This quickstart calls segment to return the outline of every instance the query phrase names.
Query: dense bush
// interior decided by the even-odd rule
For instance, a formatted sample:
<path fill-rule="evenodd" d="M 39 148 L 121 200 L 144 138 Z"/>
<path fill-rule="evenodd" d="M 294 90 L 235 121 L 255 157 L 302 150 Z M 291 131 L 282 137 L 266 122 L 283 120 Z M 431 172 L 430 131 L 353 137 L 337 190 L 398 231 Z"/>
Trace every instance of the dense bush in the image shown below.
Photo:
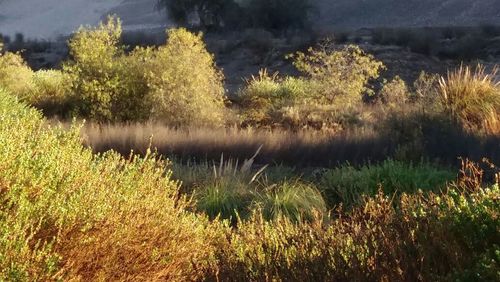
<path fill-rule="evenodd" d="M 63 71 L 70 76 L 77 114 L 86 117 L 102 121 L 113 121 L 142 120 L 147 118 L 149 113 L 148 103 L 146 95 L 148 90 L 145 84 L 138 80 L 137 67 L 129 62 L 119 41 L 121 36 L 121 24 L 119 20 L 114 18 L 109 18 L 106 24 L 101 23 L 99 27 L 89 29 L 81 28 L 69 42 L 70 54 L 72 59 L 64 64 Z"/>
<path fill-rule="evenodd" d="M 298 53 L 290 57 L 295 57 L 294 65 L 305 75 L 299 78 L 288 77 L 280 78 L 277 74 L 269 75 L 265 70 L 260 72 L 259 77 L 252 77 L 244 88 L 240 90 L 240 103 L 243 108 L 243 125 L 271 126 L 275 127 L 280 126 L 293 129 L 305 128 L 324 129 L 338 129 L 347 127 L 356 122 L 355 109 L 360 107 L 364 95 L 372 95 L 373 91 L 369 86 L 369 82 L 378 77 L 383 64 L 364 52 L 358 46 L 348 46 L 340 50 L 330 50 L 330 46 L 322 46 L 317 49 L 310 49 L 308 53 Z M 346 116 L 354 114 L 350 118 Z"/>
<path fill-rule="evenodd" d="M 107 23 L 91 29 L 81 29 L 70 41 L 70 52 L 72 59 L 64 64 L 63 71 L 72 83 L 72 101 L 77 115 L 99 121 L 140 121 L 148 119 L 154 119 L 172 126 L 204 125 L 217 126 L 223 124 L 224 96 L 223 77 L 220 71 L 216 68 L 212 55 L 207 52 L 200 35 L 195 35 L 184 29 L 176 29 L 168 31 L 168 41 L 166 45 L 155 48 L 137 48 L 129 54 L 125 54 L 125 47 L 120 44 L 121 26 L 119 19 L 110 18 Z"/>
<path fill-rule="evenodd" d="M 29 100 L 29 93 L 33 87 L 32 82 L 33 72 L 26 63 L 19 53 L 12 53 L 10 52 L 2 53 L 2 49 L 0 47 L 0 87 L 16 95 L 21 98 Z"/>
<path fill-rule="evenodd" d="M 29 103 L 37 108 L 42 110 L 45 116 L 57 116 L 65 118 L 72 109 L 72 105 L 71 84 L 71 80 L 70 76 L 63 72 L 58 70 L 42 70 L 35 72 L 32 78 L 33 87 L 30 94 Z"/>
<path fill-rule="evenodd" d="M 166 279 L 179 280 L 196 277 L 207 267 L 211 260 L 205 240 L 212 237 L 202 224 L 195 223 L 200 219 L 182 212 L 186 202 L 182 199 L 174 200 L 178 186 L 171 180 L 163 162 L 156 162 L 154 155 L 143 159 L 134 157 L 123 159 L 114 153 L 96 155 L 81 146 L 77 127 L 68 132 L 59 128 L 47 128 L 39 113 L 20 104 L 11 96 L 2 92 L 0 98 L 0 153 L 2 161 L 0 176 L 0 216 L 0 280 L 14 281 L 68 279 L 72 277 L 89 280 L 105 277 L 116 279 L 139 279 L 146 277 L 162 277 Z M 178 242 L 190 242 L 185 245 Z"/>
<path fill-rule="evenodd" d="M 182 28 L 168 31 L 168 43 L 156 49 L 138 49 L 130 56 L 139 58 L 144 61 L 143 70 L 150 92 L 150 98 L 153 103 L 152 112 L 152 118 L 156 119 L 173 126 L 221 126 L 224 121 L 224 96 L 223 73 L 216 68 L 213 56 L 207 51 L 201 36 L 193 34 Z"/>
<path fill-rule="evenodd" d="M 409 89 L 404 81 L 398 76 L 396 76 L 390 81 L 384 84 L 379 94 L 378 94 L 381 101 L 386 104 L 392 107 L 397 107 L 403 105 L 409 101 L 411 95 Z"/>
<path fill-rule="evenodd" d="M 315 97 L 317 103 L 326 104 L 332 103 L 341 108 L 347 108 L 362 101 L 362 96 L 365 92 L 372 93 L 372 90 L 367 86 L 370 80 L 378 78 L 381 71 L 385 66 L 371 55 L 364 52 L 360 47 L 353 45 L 349 45 L 339 50 L 331 50 L 332 46 L 328 44 L 315 49 L 311 48 L 307 53 L 296 53 L 294 64 L 297 69 L 307 76 L 310 80 L 318 85 L 319 89 L 316 89 Z"/>

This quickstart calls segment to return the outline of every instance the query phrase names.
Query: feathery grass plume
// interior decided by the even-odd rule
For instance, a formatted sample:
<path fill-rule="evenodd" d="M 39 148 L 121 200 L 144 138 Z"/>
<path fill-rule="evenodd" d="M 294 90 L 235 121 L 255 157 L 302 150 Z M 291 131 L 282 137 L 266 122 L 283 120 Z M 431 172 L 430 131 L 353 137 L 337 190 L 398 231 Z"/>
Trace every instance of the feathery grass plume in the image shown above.
<path fill-rule="evenodd" d="M 447 113 L 455 120 L 459 122 L 469 129 L 490 134 L 496 134 L 500 133 L 500 82 L 495 81 L 496 74 L 498 73 L 498 67 L 494 67 L 491 73 L 487 73 L 485 67 L 479 64 L 473 70 L 471 67 L 462 65 L 457 69 L 448 73 L 447 77 L 441 77 L 439 81 L 439 91 L 442 103 Z"/>

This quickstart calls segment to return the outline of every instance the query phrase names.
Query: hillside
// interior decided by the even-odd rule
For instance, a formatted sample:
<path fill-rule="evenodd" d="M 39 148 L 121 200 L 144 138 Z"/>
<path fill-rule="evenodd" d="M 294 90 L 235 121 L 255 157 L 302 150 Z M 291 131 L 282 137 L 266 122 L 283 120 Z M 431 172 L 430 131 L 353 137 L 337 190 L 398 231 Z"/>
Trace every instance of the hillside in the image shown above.
<path fill-rule="evenodd" d="M 320 0 L 316 11 L 320 14 L 319 20 L 315 23 L 320 26 L 338 26 L 352 28 L 383 26 L 460 26 L 471 26 L 483 24 L 500 24 L 500 0 L 494 0 L 394 0 Z"/>
<path fill-rule="evenodd" d="M 80 25 L 95 25 L 108 14 L 116 14 L 123 20 L 125 29 L 135 29 L 148 28 L 162 26 L 166 25 L 165 16 L 154 9 L 156 0 L 66 0 L 62 1 L 58 0 L 0 0 L 0 33 L 12 35 L 15 33 L 22 33 L 28 38 L 52 38 L 62 35 L 66 35 L 77 29 Z"/>
<path fill-rule="evenodd" d="M 460 26 L 477 25 L 487 23 L 500 24 L 500 0 L 378 0 L 315 0 L 316 5 L 315 9 L 314 24 L 317 28 L 329 28 L 333 27 L 354 28 L 382 26 Z M 107 14 L 118 14 L 124 22 L 125 29 L 137 29 L 166 26 L 165 16 L 154 9 L 156 0 L 0 0 L 0 33 L 12 34 L 19 32 L 30 38 L 52 38 L 62 34 L 70 33 L 81 25 L 95 25 Z"/>

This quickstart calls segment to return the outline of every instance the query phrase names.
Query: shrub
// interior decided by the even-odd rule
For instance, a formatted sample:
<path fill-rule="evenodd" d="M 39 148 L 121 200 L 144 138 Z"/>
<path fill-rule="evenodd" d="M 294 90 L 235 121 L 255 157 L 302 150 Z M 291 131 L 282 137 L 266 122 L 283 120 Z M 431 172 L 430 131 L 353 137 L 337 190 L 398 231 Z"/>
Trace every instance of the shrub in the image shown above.
<path fill-rule="evenodd" d="M 425 105 L 430 106 L 438 104 L 438 92 L 437 94 L 439 76 L 435 74 L 429 74 L 423 71 L 419 75 L 419 77 L 414 81 L 413 86 L 413 94 L 410 100 L 417 102 L 421 102 Z"/>
<path fill-rule="evenodd" d="M 390 195 L 395 193 L 399 194 L 404 193 L 415 193 L 419 189 L 438 192 L 440 188 L 444 188 L 448 182 L 454 180 L 455 174 L 448 170 L 424 163 L 414 165 L 396 161 L 388 160 L 379 165 L 367 165 L 357 169 L 349 165 L 339 168 L 331 170 L 324 174 L 321 183 L 322 190 L 327 200 L 331 206 L 339 204 L 349 207 L 360 203 L 363 195 L 370 196 L 375 196 L 380 188 L 386 194 Z"/>
<path fill-rule="evenodd" d="M 410 92 L 405 82 L 398 76 L 396 76 L 390 81 L 384 84 L 379 94 L 379 96 L 382 102 L 392 107 L 396 107 L 404 104 L 409 101 L 410 96 Z"/>
<path fill-rule="evenodd" d="M 365 92 L 372 93 L 372 91 L 367 85 L 370 80 L 378 78 L 380 72 L 384 67 L 382 63 L 374 59 L 372 55 L 367 54 L 360 48 L 354 45 L 349 45 L 338 51 L 332 51 L 328 45 L 324 45 L 316 49 L 309 49 L 308 55 L 300 52 L 295 55 L 295 60 L 294 65 L 312 81 L 318 85 L 318 91 L 315 95 L 316 102 L 322 104 L 334 104 L 339 107 L 343 108 L 347 108 L 362 101 L 362 96 Z"/>
<path fill-rule="evenodd" d="M 29 100 L 30 91 L 33 88 L 32 79 L 34 73 L 29 67 L 19 53 L 15 53 L 7 52 L 2 54 L 2 51 L 0 47 L 0 87 L 15 95 L 20 98 Z"/>
<path fill-rule="evenodd" d="M 497 70 L 493 70 L 492 74 L 487 74 L 483 66 L 478 65 L 474 71 L 470 67 L 462 66 L 456 70 L 448 73 L 446 78 L 442 77 L 439 82 L 440 101 L 446 111 L 452 119 L 459 122 L 469 129 L 495 134 L 500 132 L 500 83 L 493 81 Z"/>
<path fill-rule="evenodd" d="M 167 163 L 150 154 L 143 158 L 132 156 L 125 159 L 112 152 L 94 156 L 90 150 L 81 146 L 76 127 L 69 131 L 47 127 L 38 112 L 19 103 L 16 98 L 0 91 L 0 202 L 0 280 L 147 280 L 156 279 L 174 281 L 197 280 L 215 280 L 378 281 L 450 280 L 463 279 L 498 280 L 498 200 L 500 191 L 497 184 L 487 187 L 475 185 L 464 191 L 458 186 L 440 194 L 403 194 L 399 199 L 379 194 L 373 198 L 365 198 L 361 205 L 348 212 L 337 210 L 336 217 L 329 222 L 322 221 L 320 215 L 310 222 L 298 222 L 281 217 L 271 221 L 264 220 L 262 213 L 254 212 L 250 219 L 238 222 L 238 228 L 191 213 L 191 203 L 178 192 L 178 185 L 170 179 Z"/>
<path fill-rule="evenodd" d="M 156 50 L 150 49 L 137 49 L 132 56 L 142 57 L 145 61 L 144 68 L 146 79 L 151 92 L 151 98 L 153 102 L 152 114 L 153 118 L 172 126 L 207 126 L 211 127 L 223 125 L 224 119 L 224 97 L 223 74 L 216 68 L 213 57 L 206 49 L 201 36 L 193 34 L 181 28 L 168 31 L 168 43 Z"/>
<path fill-rule="evenodd" d="M 162 277 L 167 280 L 181 280 L 197 278 L 208 269 L 213 261 L 210 256 L 211 248 L 206 243 L 215 233 L 205 229 L 203 219 L 184 212 L 189 204 L 182 198 L 177 198 L 177 184 L 169 179 L 170 173 L 165 170 L 165 162 L 157 161 L 155 156 L 149 155 L 143 159 L 132 156 L 126 160 L 113 153 L 93 155 L 91 151 L 81 146 L 77 128 L 67 131 L 60 128 L 47 128 L 38 112 L 18 103 L 15 98 L 0 91 L 0 156 L 2 160 L 0 175 L 0 246 L 0 280 L 61 280 L 75 278 L 86 280 L 94 280 L 106 277 L 121 280 L 135 280 L 144 277 Z"/>
<path fill-rule="evenodd" d="M 379 281 L 387 279 L 392 281 L 443 280 L 473 277 L 484 280 L 498 280 L 497 246 L 498 220 L 496 215 L 499 207 L 495 200 L 499 192 L 498 185 L 469 194 L 461 193 L 455 189 L 443 194 L 418 195 L 404 194 L 399 200 L 379 194 L 374 198 L 365 200 L 362 206 L 347 213 L 340 211 L 337 218 L 326 227 L 317 221 L 311 224 L 296 224 L 287 220 L 265 222 L 259 214 L 227 235 L 228 239 L 218 246 L 217 256 L 220 268 L 217 277 L 230 277 L 235 280 L 320 281 Z"/>
<path fill-rule="evenodd" d="M 72 83 L 72 89 L 75 99 L 76 112 L 80 115 L 101 121 L 115 121 L 142 120 L 148 118 L 149 110 L 145 82 L 140 81 L 142 74 L 138 74 L 134 64 L 130 64 L 130 59 L 125 56 L 123 47 L 119 43 L 122 30 L 120 20 L 110 17 L 106 23 L 102 23 L 96 28 L 81 28 L 69 42 L 70 54 L 73 59 L 64 64 L 63 71 L 70 76 Z"/>
<path fill-rule="evenodd" d="M 384 66 L 370 55 L 365 54 L 359 47 L 349 46 L 339 51 L 329 51 L 326 45 L 318 49 L 310 49 L 309 54 L 299 53 L 290 57 L 295 57 L 294 65 L 307 76 L 296 78 L 290 77 L 280 78 L 277 74 L 269 75 L 266 70 L 261 71 L 258 77 L 253 77 L 240 92 L 240 102 L 243 107 L 243 125 L 271 126 L 272 127 L 281 126 L 294 129 L 307 128 L 336 130 L 346 125 L 351 126 L 352 122 L 346 122 L 344 113 L 352 114 L 354 106 L 359 106 L 365 93 L 372 94 L 372 90 L 367 86 L 369 81 L 378 77 L 379 72 Z"/>
<path fill-rule="evenodd" d="M 281 125 L 284 119 L 282 111 L 285 107 L 290 107 L 306 99 L 311 93 L 312 84 L 306 80 L 298 78 L 287 77 L 283 79 L 279 78 L 277 73 L 272 75 L 268 74 L 266 69 L 260 71 L 257 77 L 253 76 L 247 83 L 246 87 L 239 92 L 240 104 L 244 107 L 243 118 L 244 125 L 261 126 L 272 126 Z"/>
<path fill-rule="evenodd" d="M 34 73 L 33 78 L 33 86 L 30 97 L 30 104 L 43 111 L 45 116 L 55 116 L 53 115 L 66 116 L 71 109 L 71 81 L 69 75 L 57 70 L 41 70 Z"/>

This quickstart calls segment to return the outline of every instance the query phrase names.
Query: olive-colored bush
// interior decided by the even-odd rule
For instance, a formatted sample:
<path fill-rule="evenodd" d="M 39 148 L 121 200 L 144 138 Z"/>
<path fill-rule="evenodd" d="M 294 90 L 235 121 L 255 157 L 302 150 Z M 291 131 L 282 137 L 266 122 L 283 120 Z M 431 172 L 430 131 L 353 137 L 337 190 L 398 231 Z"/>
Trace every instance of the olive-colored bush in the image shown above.
<path fill-rule="evenodd" d="M 82 28 L 70 41 L 70 52 L 72 59 L 64 64 L 63 72 L 67 73 L 72 83 L 72 93 L 76 114 L 100 121 L 139 121 L 149 119 L 154 119 L 171 126 L 199 126 L 203 125 L 218 126 L 223 124 L 224 99 L 223 74 L 216 68 L 212 54 L 207 51 L 200 35 L 195 35 L 184 29 L 173 29 L 168 32 L 168 43 L 158 48 L 137 48 L 127 55 L 119 41 L 121 33 L 121 25 L 119 19 L 109 18 L 108 22 L 96 28 Z"/>
<path fill-rule="evenodd" d="M 215 65 L 213 56 L 207 51 L 201 35 L 195 35 L 184 28 L 168 30 L 168 43 L 156 49 L 138 49 L 130 56 L 140 58 L 144 61 L 144 73 L 147 84 L 150 89 L 149 97 L 153 103 L 152 112 L 152 118 L 173 126 L 219 126 L 224 124 L 224 97 L 223 74 Z"/>
<path fill-rule="evenodd" d="M 384 69 L 383 63 L 378 61 L 371 55 L 364 52 L 360 47 L 353 45 L 346 46 L 339 50 L 332 50 L 332 46 L 326 44 L 321 45 L 317 48 L 310 48 L 307 53 L 300 52 L 294 55 L 295 59 L 294 64 L 297 69 L 318 85 L 315 95 L 316 103 L 327 104 L 334 104 L 340 108 L 347 108 L 361 102 L 363 93 L 373 94 L 373 90 L 367 85 L 370 80 L 378 78 L 380 71 Z"/>
<path fill-rule="evenodd" d="M 97 156 L 80 144 L 77 127 L 69 131 L 47 126 L 38 112 L 19 103 L 16 98 L 0 90 L 0 204 L 0 280 L 11 281 L 66 280 L 129 280 L 138 281 L 161 280 L 176 281 L 197 280 L 354 281 L 476 280 L 496 281 L 500 278 L 498 262 L 499 184 L 481 188 L 480 182 L 462 179 L 442 194 L 402 194 L 397 198 L 380 193 L 371 199 L 367 197 L 350 211 L 336 210 L 330 222 L 311 212 L 310 205 L 322 203 L 307 186 L 284 186 L 270 192 L 261 212 L 257 209 L 248 220 L 239 221 L 236 229 L 231 227 L 227 221 L 210 221 L 204 216 L 193 213 L 193 205 L 179 192 L 177 183 L 170 179 L 171 173 L 164 168 L 169 164 L 148 153 L 144 158 L 132 156 L 126 159 L 112 152 Z M 299 222 L 280 216 L 290 214 L 304 215 L 303 210 L 311 221 Z M 470 167 L 460 175 L 470 177 L 482 173 Z M 417 172 L 418 178 L 407 177 L 404 171 L 402 178 L 426 180 L 424 172 Z M 298 201 L 302 196 L 311 202 Z"/>
<path fill-rule="evenodd" d="M 118 121 L 147 119 L 149 112 L 147 98 L 148 89 L 138 79 L 140 75 L 125 55 L 123 46 L 119 42 L 122 30 L 120 20 L 115 18 L 109 18 L 106 23 L 101 23 L 97 28 L 81 28 L 69 42 L 70 54 L 72 59 L 64 64 L 63 71 L 71 77 L 73 95 L 75 99 L 75 109 L 78 115 L 101 121 Z"/>
<path fill-rule="evenodd" d="M 13 94 L 20 98 L 29 100 L 30 91 L 33 87 L 32 78 L 34 73 L 31 69 L 26 63 L 19 53 L 12 53 L 10 52 L 2 53 L 1 47 L 0 49 L 0 88 L 3 88 Z"/>
<path fill-rule="evenodd" d="M 404 80 L 402 80 L 398 75 L 391 80 L 383 85 L 382 90 L 378 94 L 381 101 L 385 104 L 391 107 L 397 107 L 403 105 L 409 101 L 411 96 L 410 91 L 407 85 Z"/>
<path fill-rule="evenodd" d="M 374 94 L 368 83 L 379 76 L 379 72 L 384 68 L 383 64 L 356 46 L 348 46 L 340 50 L 329 50 L 331 46 L 323 45 L 316 49 L 311 48 L 307 54 L 300 52 L 291 56 L 295 58 L 294 64 L 305 76 L 297 78 L 291 77 L 280 78 L 277 74 L 271 76 L 265 71 L 261 71 L 258 77 L 253 77 L 239 93 L 240 103 L 243 108 L 243 125 L 250 125 L 293 128 L 291 129 L 306 128 L 337 130 L 346 127 L 350 127 L 357 118 L 345 118 L 357 111 L 353 110 L 360 106 L 365 94 Z"/>

